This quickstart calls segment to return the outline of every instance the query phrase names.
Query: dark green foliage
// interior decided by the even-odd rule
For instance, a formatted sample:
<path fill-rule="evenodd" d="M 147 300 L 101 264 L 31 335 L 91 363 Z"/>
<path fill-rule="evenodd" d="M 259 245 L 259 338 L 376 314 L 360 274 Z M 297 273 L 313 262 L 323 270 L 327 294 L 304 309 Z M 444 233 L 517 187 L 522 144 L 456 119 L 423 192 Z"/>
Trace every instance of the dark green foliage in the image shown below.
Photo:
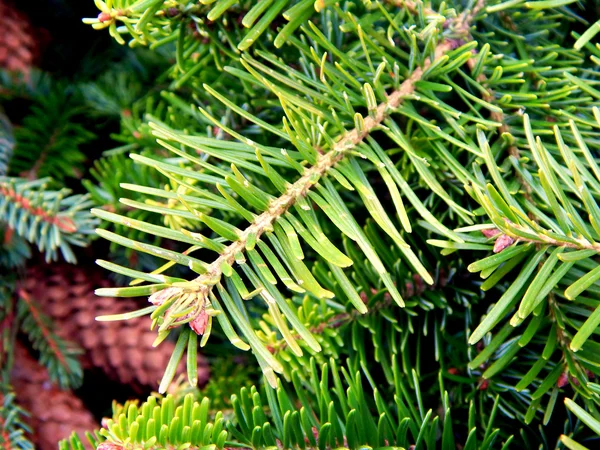
<path fill-rule="evenodd" d="M 220 412 L 212 412 L 208 397 L 197 403 L 191 393 L 179 398 L 170 395 L 159 401 L 153 396 L 140 406 L 135 402 L 115 407 L 113 417 L 99 433 L 115 446 L 133 442 L 146 448 L 162 448 L 188 443 L 195 447 L 216 448 L 239 446 L 254 448 L 350 448 L 417 447 L 430 450 L 438 448 L 452 450 L 459 446 L 470 449 L 507 448 L 512 438 L 506 439 L 497 428 L 492 428 L 497 405 L 492 406 L 490 422 L 479 421 L 474 403 L 470 404 L 467 424 L 452 420 L 450 398 L 446 392 L 439 397 L 441 415 L 423 406 L 421 388 L 417 383 L 418 375 L 414 370 L 411 378 L 406 379 L 396 371 L 392 389 L 370 388 L 366 378 L 348 368 L 338 366 L 333 360 L 318 369 L 313 359 L 309 364 L 308 381 L 303 384 L 297 370 L 292 372 L 293 383 L 289 385 L 300 397 L 297 404 L 284 387 L 244 388 L 231 397 L 232 414 L 227 416 Z M 394 394 L 395 405 L 392 410 L 385 399 Z M 62 449 L 78 447 L 65 441 L 61 445 Z M 465 435 L 464 442 L 456 442 L 456 436 Z"/>
<path fill-rule="evenodd" d="M 157 188 L 162 186 L 157 181 L 152 172 L 149 168 L 135 164 L 131 159 L 120 153 L 98 159 L 90 172 L 97 184 L 89 180 L 84 180 L 84 185 L 90 193 L 92 201 L 97 205 L 108 211 L 121 212 L 128 210 L 128 206 L 121 203 L 120 201 L 129 191 L 124 188 L 124 183 L 131 184 L 140 184 L 145 186 Z M 131 217 L 138 220 L 149 220 L 156 219 L 159 223 L 160 219 L 151 213 L 140 212 Z M 134 200 L 143 200 L 141 196 Z M 122 227 L 115 228 L 121 232 Z"/>
<path fill-rule="evenodd" d="M 261 2 L 264 21 L 274 28 L 245 41 L 245 25 L 252 26 L 246 3 L 222 0 L 197 3 L 151 1 L 102 3 L 100 19 L 88 21 L 120 40 L 131 35 L 131 45 L 170 48 L 175 58 L 163 96 L 171 114 L 147 115 L 141 129 L 167 150 L 130 155 L 135 162 L 163 174 L 162 184 L 123 185 L 136 196 L 121 202 L 138 212 L 123 211 L 123 206 L 93 212 L 117 227 L 98 233 L 112 242 L 166 260 L 151 272 L 101 261 L 101 265 L 134 280 L 129 287 L 100 290 L 101 295 L 148 296 L 153 306 L 108 320 L 150 314 L 160 343 L 175 327 L 188 324 L 178 336 L 178 348 L 159 387 L 165 391 L 185 346 L 209 345 L 208 335 L 254 353 L 269 385 L 292 381 L 291 398 L 303 401 L 301 383 L 309 383 L 320 409 L 304 421 L 324 420 L 327 390 L 313 382 L 307 365 L 351 358 L 345 382 L 354 387 L 355 418 L 343 413 L 337 423 L 349 425 L 349 444 L 379 446 L 392 439 L 384 429 L 368 437 L 369 414 L 385 413 L 394 431 L 404 416 L 381 410 L 371 390 L 362 405 L 355 371 L 362 371 L 373 389 L 379 377 L 395 387 L 400 365 L 413 390 L 437 376 L 447 384 L 436 393 L 444 410 L 447 391 L 459 416 L 476 404 L 487 422 L 495 413 L 524 447 L 553 439 L 528 427 L 561 421 L 555 411 L 566 391 L 582 396 L 592 414 L 598 414 L 590 377 L 598 375 L 596 302 L 597 202 L 600 191 L 596 155 L 598 127 L 598 76 L 585 39 L 570 40 L 585 21 L 566 2 L 469 2 L 459 5 L 400 2 Z M 237 417 L 236 441 L 252 447 L 277 445 L 274 435 L 287 447 L 312 439 L 299 411 L 297 419 L 304 432 L 288 432 L 275 421 L 264 430 L 249 410 Z M 428 446 L 440 436 L 418 421 L 406 426 Z M 564 435 L 580 434 L 580 425 L 566 421 Z M 417 403 L 436 396 L 432 390 L 417 393 Z M 191 270 L 188 276 L 170 268 L 176 264 Z M 274 418 L 279 414 L 274 402 L 267 403 Z M 354 422 L 367 427 L 353 436 Z M 375 360 L 381 367 L 379 375 L 371 375 Z M 425 409 L 410 420 L 425 420 Z M 470 449 L 489 443 L 469 441 Z"/>
<path fill-rule="evenodd" d="M 8 119 L 13 122 L 14 148 L 10 159 L 5 157 L 8 167 L 4 175 L 20 176 L 31 179 L 50 177 L 59 182 L 66 178 L 80 178 L 84 168 L 83 163 L 87 159 L 82 148 L 96 136 L 83 123 L 86 112 L 79 88 L 76 84 L 65 81 L 52 79 L 49 75 L 39 71 L 34 71 L 25 78 L 7 76 L 0 80 L 0 98 L 6 102 L 10 112 Z"/>
<path fill-rule="evenodd" d="M 94 137 L 81 122 L 81 107 L 73 97 L 77 95 L 76 91 L 63 84 L 55 84 L 46 92 L 37 92 L 38 96 L 31 107 L 29 112 L 15 132 L 16 148 L 10 164 L 12 174 L 19 175 L 32 179 L 50 176 L 58 181 L 62 181 L 63 177 L 80 177 L 82 172 L 82 164 L 85 159 L 80 147 Z"/>
<path fill-rule="evenodd" d="M 194 391 L 196 395 L 196 399 L 209 398 L 211 403 L 211 409 L 218 410 L 227 410 L 232 408 L 231 397 L 232 393 L 236 393 L 243 387 L 250 389 L 253 385 L 255 381 L 259 379 L 259 372 L 246 355 L 239 353 L 237 354 L 229 354 L 225 356 L 220 356 L 210 359 L 211 375 L 206 385 L 201 388 Z M 182 385 L 178 387 L 177 392 L 185 393 L 189 386 L 186 386 L 188 380 L 182 380 Z M 206 357 L 207 347 L 203 352 Z M 215 350 L 218 353 L 218 346 Z"/>

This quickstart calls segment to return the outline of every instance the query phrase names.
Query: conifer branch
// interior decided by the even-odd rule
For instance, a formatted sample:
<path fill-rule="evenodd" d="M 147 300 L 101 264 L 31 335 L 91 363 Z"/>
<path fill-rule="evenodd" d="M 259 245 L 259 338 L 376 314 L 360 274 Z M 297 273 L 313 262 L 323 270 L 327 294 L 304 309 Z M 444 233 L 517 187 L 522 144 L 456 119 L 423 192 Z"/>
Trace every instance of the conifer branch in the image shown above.
<path fill-rule="evenodd" d="M 25 423 L 25 419 L 28 415 L 15 401 L 15 393 L 9 388 L 3 388 L 0 392 L 0 449 L 5 450 L 34 450 L 34 446 L 29 440 L 27 435 L 31 433 L 29 426 Z"/>
<path fill-rule="evenodd" d="M 0 182 L 0 193 L 8 200 L 16 204 L 33 216 L 42 221 L 55 226 L 63 232 L 70 233 L 78 231 L 72 218 L 64 214 L 56 212 L 42 206 L 36 205 L 28 198 L 15 190 L 14 187 L 9 184 L 4 182 Z"/>
<path fill-rule="evenodd" d="M 513 223 L 507 220 L 507 228 L 502 231 L 503 234 L 510 237 L 513 241 L 511 242 L 521 242 L 533 244 L 547 245 L 553 247 L 559 247 L 567 249 L 580 250 L 589 250 L 600 253 L 600 243 L 596 242 L 591 242 L 581 237 L 570 236 L 568 240 L 561 240 L 543 233 L 537 233 L 535 238 L 524 237 L 523 233 L 531 233 L 531 228 Z M 514 229 L 521 232 L 521 233 L 516 233 L 510 230 Z M 531 219 L 537 223 L 538 222 L 535 217 Z"/>
<path fill-rule="evenodd" d="M 77 195 L 68 195 L 71 191 L 65 188 L 58 191 L 46 189 L 49 182 L 48 178 L 30 181 L 20 178 L 0 177 L 0 221 L 4 222 L 20 236 L 37 245 L 40 250 L 45 252 L 48 260 L 56 259 L 58 249 L 68 262 L 75 262 L 75 257 L 69 245 L 85 246 L 85 236 L 93 233 L 94 220 L 87 209 L 91 204 L 87 196 Z"/>
<path fill-rule="evenodd" d="M 272 229 L 273 224 L 292 206 L 302 197 L 306 196 L 309 190 L 352 150 L 356 148 L 370 133 L 380 127 L 389 114 L 400 106 L 406 97 L 414 93 L 416 84 L 420 80 L 429 66 L 454 48 L 456 44 L 455 39 L 445 38 L 435 47 L 433 58 L 427 58 L 421 67 L 416 68 L 410 76 L 393 92 L 388 97 L 386 102 L 382 102 L 371 115 L 365 118 L 362 129 L 355 128 L 347 132 L 339 138 L 330 151 L 319 156 L 316 163 L 305 171 L 304 175 L 288 188 L 286 192 L 271 203 L 270 207 L 256 218 L 254 222 L 241 233 L 238 240 L 226 247 L 217 259 L 206 268 L 206 272 L 191 282 L 196 285 L 197 301 L 193 317 L 197 317 L 201 312 L 212 287 L 219 282 L 223 274 L 223 267 L 234 265 L 237 255 L 244 252 L 251 236 L 257 240 L 267 231 Z M 484 0 L 479 0 L 474 8 L 446 21 L 446 27 L 451 29 L 464 39 L 470 37 L 469 30 L 473 19 L 485 4 Z M 167 288 L 151 296 L 151 301 L 156 304 L 162 304 L 174 292 L 172 288 Z"/>
<path fill-rule="evenodd" d="M 22 289 L 18 289 L 18 295 L 20 299 L 26 306 L 28 313 L 32 318 L 36 326 L 40 331 L 43 338 L 46 341 L 49 348 L 61 365 L 67 368 L 66 356 L 56 341 L 56 336 L 49 327 L 47 321 L 42 319 L 42 314 L 37 305 L 33 301 L 28 293 Z"/>
<path fill-rule="evenodd" d="M 18 316 L 22 322 L 21 327 L 24 332 L 28 334 L 34 348 L 40 352 L 40 362 L 47 367 L 50 377 L 63 388 L 72 387 L 78 387 L 82 381 L 83 372 L 77 357 L 80 352 L 73 344 L 60 338 L 54 331 L 51 319 L 43 313 L 27 291 L 21 288 L 17 292 L 19 297 Z"/>
<path fill-rule="evenodd" d="M 184 324 L 160 387 L 164 392 L 188 346 L 187 366 L 194 368 L 199 333 L 202 347 L 208 342 L 214 318 L 231 344 L 242 351 L 251 350 L 271 387 L 280 381 L 295 397 L 283 403 L 278 393 L 241 395 L 245 400 L 225 414 L 239 420 L 226 426 L 236 444 L 254 448 L 389 446 L 457 448 L 456 434 L 439 426 L 457 421 L 448 414 L 425 416 L 421 404 L 431 404 L 431 390 L 418 387 L 440 364 L 440 388 L 450 387 L 443 408 L 471 399 L 484 402 L 483 416 L 511 417 L 502 435 L 519 423 L 529 425 L 541 411 L 546 425 L 567 383 L 585 400 L 585 409 L 597 417 L 598 389 L 586 383 L 600 368 L 599 324 L 600 172 L 596 156 L 600 119 L 597 61 L 591 30 L 569 49 L 580 30 L 574 2 L 519 1 L 434 3 L 427 0 L 384 0 L 356 3 L 349 9 L 334 0 L 207 1 L 98 0 L 102 14 L 88 23 L 105 28 L 120 42 L 131 35 L 131 45 L 174 46 L 169 82 L 158 109 L 148 107 L 132 114 L 143 127 L 142 139 L 125 129 L 121 152 L 134 151 L 131 159 L 156 176 L 148 179 L 113 179 L 98 204 L 122 197 L 123 207 L 94 214 L 118 227 L 115 233 L 100 229 L 99 235 L 118 245 L 169 261 L 158 269 L 100 260 L 99 265 L 132 280 L 130 286 L 100 290 L 105 296 L 150 298 L 152 306 L 98 320 L 124 320 L 149 314 L 159 344 L 174 329 Z M 101 448 L 125 448 L 124 436 L 145 445 L 159 429 L 136 421 Z M 437 289 L 444 280 L 431 277 L 440 259 L 461 280 L 458 288 Z M 375 407 L 395 409 L 406 430 L 405 411 L 416 418 L 403 441 L 396 417 L 386 421 L 381 410 L 370 419 Z M 482 439 L 470 432 L 467 447 L 495 448 L 497 434 L 488 426 Z M 382 375 L 387 381 L 371 398 L 352 371 L 363 371 L 372 388 Z M 334 366 L 320 378 L 317 365 L 347 357 L 348 369 Z M 167 417 L 168 436 L 187 433 Z M 181 86 L 206 87 L 194 100 Z M 402 399 L 407 387 L 418 395 L 392 405 L 386 399 Z M 160 446 L 198 444 L 188 437 Z M 564 432 L 573 439 L 578 426 L 573 419 Z M 157 143 L 176 156 L 148 150 Z M 461 275 L 461 270 L 481 274 L 481 280 Z M 173 265 L 191 269 L 182 279 Z M 469 431 L 479 419 L 468 412 Z M 345 401 L 346 383 L 356 392 Z M 435 350 L 435 362 L 420 365 Z M 484 403 L 499 395 L 493 409 Z M 554 127 L 555 139 L 543 144 Z M 359 292 L 373 286 L 372 297 Z M 421 421 L 434 424 L 433 428 L 420 428 Z M 437 233 L 450 240 L 430 239 Z M 270 425 L 262 414 L 276 418 Z M 403 282 L 415 280 L 412 290 Z"/>

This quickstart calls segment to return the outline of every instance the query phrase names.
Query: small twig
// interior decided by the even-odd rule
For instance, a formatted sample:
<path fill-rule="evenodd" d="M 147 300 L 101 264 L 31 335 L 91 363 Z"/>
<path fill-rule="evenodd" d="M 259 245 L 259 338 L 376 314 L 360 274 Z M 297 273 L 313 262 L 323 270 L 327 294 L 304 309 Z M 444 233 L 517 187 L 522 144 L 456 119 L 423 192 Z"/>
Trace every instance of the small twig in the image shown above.
<path fill-rule="evenodd" d="M 517 241 L 529 243 L 547 245 L 555 247 L 560 247 L 578 250 L 592 250 L 600 253 L 600 243 L 594 242 L 590 242 L 582 238 L 570 238 L 577 242 L 561 241 L 543 234 L 537 234 L 539 239 L 524 238 L 514 233 L 503 231 L 503 233 L 512 237 Z M 511 223 L 513 227 L 530 233 L 530 230 L 519 225 Z"/>
<path fill-rule="evenodd" d="M 312 334 L 319 335 L 324 333 L 324 330 L 331 328 L 336 329 L 350 323 L 358 318 L 375 315 L 380 311 L 397 305 L 389 293 L 385 293 L 382 300 L 373 305 L 365 314 L 361 314 L 358 310 L 354 309 L 352 311 L 338 314 L 330 318 L 326 321 L 309 329 Z M 413 275 L 413 281 L 406 284 L 406 291 L 402 294 L 405 299 L 417 297 L 425 292 L 443 288 L 446 286 L 448 279 L 444 276 L 440 276 L 434 285 L 426 285 L 423 280 L 419 275 Z M 268 345 L 267 348 L 273 353 L 277 353 L 288 347 L 287 341 L 283 340 L 277 345 Z M 301 335 L 296 335 L 295 338 L 299 339 Z M 364 301 L 368 301 L 365 296 Z M 361 297 L 366 294 L 362 293 Z"/>

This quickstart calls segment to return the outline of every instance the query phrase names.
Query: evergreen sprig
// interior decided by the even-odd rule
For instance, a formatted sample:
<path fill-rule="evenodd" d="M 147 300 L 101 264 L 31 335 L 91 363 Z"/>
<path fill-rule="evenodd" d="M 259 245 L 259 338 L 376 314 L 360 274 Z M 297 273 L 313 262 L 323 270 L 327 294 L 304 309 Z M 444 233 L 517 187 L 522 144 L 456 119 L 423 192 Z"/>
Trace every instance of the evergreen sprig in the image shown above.
<path fill-rule="evenodd" d="M 51 380 L 55 382 L 63 389 L 72 388 L 77 388 L 81 385 L 83 378 L 83 371 L 78 358 L 82 351 L 71 342 L 66 341 L 55 333 L 52 321 L 40 308 L 30 294 L 21 288 L 18 292 L 17 317 L 20 322 L 21 329 L 29 338 L 34 349 L 39 352 L 39 361 L 47 369 Z"/>
<path fill-rule="evenodd" d="M 372 385 L 369 363 L 376 359 L 388 384 L 394 385 L 396 366 L 410 367 L 409 342 L 416 338 L 418 353 L 431 336 L 442 379 L 452 382 L 451 397 L 466 406 L 474 397 L 482 404 L 523 425 L 520 434 L 526 446 L 534 446 L 526 426 L 541 418 L 543 425 L 559 419 L 553 414 L 565 390 L 572 389 L 583 401 L 586 413 L 598 421 L 597 398 L 589 379 L 598 374 L 597 259 L 599 182 L 596 155 L 600 94 L 596 63 L 600 52 L 591 42 L 593 29 L 577 42 L 569 40 L 579 18 L 574 1 L 468 2 L 464 5 L 396 1 L 330 4 L 314 15 L 314 1 L 297 2 L 298 26 L 281 41 L 267 30 L 240 52 L 244 29 L 231 17 L 244 10 L 245 2 L 209 2 L 101 2 L 96 28 L 107 26 L 117 39 L 128 33 L 136 44 L 171 47 L 176 57 L 162 98 L 170 114 L 146 115 L 144 128 L 167 152 L 132 154 L 132 160 L 163 175 L 162 187 L 130 184 L 119 186 L 136 197 L 121 200 L 126 207 L 166 217 L 161 221 L 138 218 L 129 211 L 94 210 L 95 215 L 118 226 L 119 232 L 99 230 L 98 234 L 119 245 L 164 259 L 166 264 L 148 272 L 102 260 L 101 265 L 133 280 L 129 287 L 99 290 L 101 295 L 150 297 L 151 307 L 100 320 L 126 319 L 150 313 L 158 344 L 175 328 L 184 325 L 159 390 L 165 392 L 187 347 L 188 367 L 194 368 L 198 334 L 203 347 L 211 333 L 226 337 L 238 349 L 253 351 L 271 387 L 292 380 L 294 396 L 302 401 L 303 383 L 312 382 L 306 363 L 313 357 L 321 363 L 351 354 L 353 373 L 360 368 Z M 254 418 L 265 406 L 258 391 L 249 396 L 255 404 L 234 436 L 248 446 L 278 445 L 269 436 L 278 425 L 272 422 L 265 431 Z M 286 443 L 301 446 L 312 438 L 300 411 L 295 419 L 304 431 L 288 431 Z M 579 439 L 580 425 L 567 421 L 563 441 Z M 338 415 L 341 425 L 354 420 L 367 427 L 368 415 L 363 409 L 352 418 Z M 175 264 L 195 272 L 191 278 L 171 269 Z M 284 2 L 258 2 L 256 8 L 264 8 Z M 322 418 L 325 399 L 312 417 Z M 276 28 L 278 11 L 267 17 Z M 146 233 L 153 241 L 147 244 L 138 233 Z M 220 323 L 220 331 L 212 328 L 213 318 Z M 546 440 L 543 430 L 533 440 Z"/>
<path fill-rule="evenodd" d="M 14 449 L 25 450 L 32 450 L 35 448 L 26 435 L 31 431 L 25 422 L 26 412 L 16 404 L 14 392 L 2 390 L 0 393 L 0 446 L 4 449 L 10 450 Z"/>
<path fill-rule="evenodd" d="M 188 323 L 196 333 L 207 336 L 213 316 L 217 317 L 232 343 L 244 349 L 252 348 L 270 382 L 275 383 L 273 372 L 281 372 L 282 368 L 248 327 L 236 302 L 258 294 L 265 300 L 289 346 L 301 352 L 284 319 L 289 320 L 297 333 L 317 352 L 320 347 L 306 327 L 295 317 L 274 285 L 276 281 L 255 245 L 274 268 L 280 281 L 296 292 L 307 291 L 319 298 L 330 298 L 334 295 L 320 286 L 302 261 L 304 257 L 299 238 L 305 242 L 325 260 L 337 267 L 346 267 L 353 262 L 326 237 L 307 198 L 316 203 L 334 225 L 359 247 L 364 256 L 372 263 L 389 292 L 400 307 L 404 302 L 372 244 L 351 215 L 327 175 L 331 175 L 344 188 L 357 191 L 373 219 L 400 249 L 406 262 L 428 283 L 434 282 L 431 275 L 399 233 L 375 195 L 356 156 L 366 159 L 375 165 L 388 186 L 403 226 L 411 231 L 400 195 L 400 190 L 429 224 L 454 239 L 461 240 L 430 214 L 377 143 L 369 135 L 385 126 L 400 146 L 408 144 L 389 115 L 403 111 L 412 115 L 412 106 L 403 107 L 405 99 L 415 95 L 419 80 L 434 77 L 434 66 L 439 74 L 457 69 L 469 59 L 471 44 L 453 50 L 457 38 L 468 38 L 469 23 L 481 8 L 482 3 L 472 11 L 465 12 L 444 24 L 453 37 L 439 36 L 428 52 L 418 55 L 421 62 L 401 84 L 394 74 L 385 74 L 386 61 L 394 58 L 384 55 L 371 83 L 354 85 L 338 74 L 338 69 L 327 63 L 326 52 L 321 58 L 297 41 L 298 48 L 321 65 L 321 76 L 311 80 L 292 68 L 271 80 L 268 76 L 273 73 L 265 64 L 278 65 L 277 58 L 267 54 L 261 55 L 264 62 L 246 55 L 241 61 L 247 71 L 244 76 L 276 94 L 287 117 L 281 130 L 239 109 L 217 92 L 206 86 L 208 91 L 236 112 L 292 145 L 295 149 L 275 149 L 245 138 L 204 113 L 216 125 L 241 142 L 236 143 L 207 138 L 188 137 L 156 121 L 151 122 L 155 135 L 166 148 L 205 170 L 199 173 L 145 157 L 132 155 L 137 162 L 155 167 L 168 177 L 200 194 L 195 197 L 178 196 L 190 216 L 219 235 L 219 240 L 154 226 L 100 210 L 93 211 L 100 218 L 217 252 L 219 256 L 209 264 L 187 255 L 169 252 L 102 230 L 97 232 L 110 240 L 187 266 L 201 276 L 189 282 L 156 275 L 135 274 L 141 279 L 160 283 L 141 287 L 99 290 L 102 295 L 152 295 L 150 300 L 155 306 L 142 311 L 152 311 L 159 330 L 159 342 L 175 326 Z M 196 205 L 234 213 L 251 224 L 243 230 L 196 210 Z M 326 40 L 315 27 L 306 33 L 348 65 L 347 70 L 361 78 L 366 67 L 350 65 L 346 56 L 329 47 Z M 231 173 L 172 146 L 169 141 L 194 149 L 231 164 Z M 265 176 L 280 193 L 278 197 L 264 193 L 237 169 Z M 302 99 L 299 80 L 310 83 L 309 95 L 328 109 L 321 110 Z M 215 186 L 221 195 L 187 184 L 182 178 L 194 179 Z M 240 268 L 253 286 L 249 291 L 233 266 L 248 259 L 252 265 L 241 264 Z M 293 183 L 280 176 L 281 170 L 298 172 L 301 176 Z M 241 328 L 249 344 L 242 341 L 231 327 L 228 315 Z M 330 83 L 343 83 L 346 96 L 335 95 Z M 227 191 L 238 195 L 259 214 L 252 213 Z M 452 61 L 452 69 L 446 66 L 452 50 L 461 64 Z M 334 271 L 341 284 L 347 283 L 343 271 Z M 301 122 L 308 119 L 317 135 L 313 135 Z M 447 199 L 458 214 L 465 215 L 463 208 Z M 103 263 L 119 273 L 131 270 Z M 387 95 L 383 83 L 389 83 L 396 88 Z M 354 111 L 360 106 L 369 112 L 365 117 Z M 355 127 L 348 132 L 342 120 L 349 121 Z M 127 202 L 133 206 L 148 210 L 148 206 Z M 351 24 L 353 15 L 341 12 Z M 325 120 L 330 123 L 327 131 L 320 122 Z M 427 167 L 422 167 L 424 177 L 430 176 Z M 270 248 L 263 239 L 263 233 L 272 244 Z M 226 304 L 223 310 L 216 295 Z M 377 96 L 385 100 L 377 105 Z M 257 157 L 260 165 L 251 162 Z M 400 71 L 396 62 L 394 72 Z M 291 271 L 296 281 L 287 274 Z"/>
<path fill-rule="evenodd" d="M 82 113 L 80 104 L 74 98 L 76 91 L 61 84 L 51 85 L 46 93 L 38 93 L 28 115 L 23 120 L 19 127 L 15 131 L 15 147 L 10 164 L 10 173 L 30 179 L 36 179 L 50 176 L 60 182 L 65 177 L 80 177 L 85 156 L 80 147 L 91 140 L 95 136 L 79 120 Z"/>
<path fill-rule="evenodd" d="M 597 202 L 595 198 L 599 179 L 594 170 L 596 164 L 574 121 L 565 129 L 555 125 L 553 132 L 562 164 L 557 161 L 541 139 L 534 137 L 529 117 L 524 115 L 524 128 L 538 173 L 532 173 L 513 156 L 509 157 L 527 186 L 525 195 L 515 198 L 496 165 L 493 151 L 482 132 L 479 136 L 486 166 L 493 176 L 494 184 L 475 183 L 468 189 L 492 223 L 461 229 L 484 234 L 465 236 L 465 243 L 431 240 L 431 244 L 441 246 L 448 253 L 463 249 L 493 249 L 493 254 L 470 264 L 468 270 L 480 273 L 483 280 L 482 289 L 488 291 L 516 272 L 515 277 L 470 337 L 469 342 L 475 345 L 509 315 L 510 319 L 470 364 L 471 370 L 491 359 L 496 359 L 483 374 L 484 379 L 498 375 L 517 358 L 529 358 L 523 355 L 526 347 L 536 345 L 536 337 L 544 336 L 542 359 L 528 361 L 526 374 L 515 381 L 517 391 L 526 390 L 532 382 L 532 411 L 546 393 L 551 393 L 551 406 L 555 400 L 560 377 L 564 376 L 576 391 L 588 398 L 591 394 L 586 388 L 588 377 L 599 374 L 598 343 L 594 333 L 600 322 L 595 311 L 599 307 L 593 296 L 599 271 L 596 260 L 598 235 Z M 565 144 L 562 136 L 568 131 L 577 147 L 573 148 Z M 561 362 L 551 357 L 557 348 L 562 354 Z M 581 154 L 590 166 L 584 166 L 576 154 Z M 501 350 L 496 358 L 491 355 Z"/>
<path fill-rule="evenodd" d="M 92 205 L 86 196 L 78 195 L 69 195 L 70 190 L 65 188 L 55 191 L 45 189 L 51 180 L 47 178 L 30 181 L 20 178 L 0 177 L 0 220 L 22 237 L 37 246 L 39 250 L 45 253 L 47 260 L 56 260 L 59 250 L 67 262 L 75 262 L 75 255 L 71 249 L 71 245 L 80 246 L 85 246 L 89 235 L 93 233 L 93 226 L 95 221 L 87 209 Z"/>

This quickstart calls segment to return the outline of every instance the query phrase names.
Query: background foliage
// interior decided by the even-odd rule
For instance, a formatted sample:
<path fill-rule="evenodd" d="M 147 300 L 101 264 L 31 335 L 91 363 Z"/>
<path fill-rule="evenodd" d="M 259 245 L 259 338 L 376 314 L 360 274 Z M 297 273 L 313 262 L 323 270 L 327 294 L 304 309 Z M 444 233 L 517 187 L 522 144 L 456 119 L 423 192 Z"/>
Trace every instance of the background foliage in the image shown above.
<path fill-rule="evenodd" d="M 109 247 L 93 244 L 99 265 L 115 273 L 115 288 L 98 290 L 98 295 L 148 298 L 140 310 L 98 319 L 123 320 L 148 314 L 159 343 L 169 338 L 177 342 L 157 393 L 144 403 L 114 404 L 113 417 L 91 440 L 96 445 L 160 447 L 179 446 L 318 448 L 348 447 L 459 448 L 596 448 L 600 433 L 599 391 L 595 379 L 600 373 L 599 326 L 600 178 L 597 151 L 600 124 L 596 3 L 564 0 L 463 2 L 362 1 L 96 0 L 97 15 L 83 21 L 133 49 L 98 78 L 81 80 L 77 88 L 46 95 L 29 111 L 39 131 L 5 132 L 9 175 L 53 173 L 57 190 L 50 192 L 45 180 L 3 179 L 4 223 L 53 258 L 84 242 L 88 225 L 97 220 Z M 108 123 L 120 122 L 107 151 L 83 162 L 81 150 L 92 137 L 88 128 L 76 125 L 80 114 L 95 121 L 101 134 Z M 31 151 L 19 157 L 19 148 L 42 148 L 43 131 L 57 126 L 34 117 L 48 108 L 65 111 L 51 118 L 67 123 L 44 151 L 51 165 Z M 59 189 L 82 169 L 94 218 Z M 201 391 L 195 388 L 198 349 L 213 357 L 213 379 Z M 55 218 L 43 229 L 17 195 L 56 206 L 40 216 Z M 174 381 L 179 360 L 186 359 L 189 384 Z M 62 214 L 78 226 L 67 237 Z M 83 448 L 75 435 L 62 448 Z"/>

